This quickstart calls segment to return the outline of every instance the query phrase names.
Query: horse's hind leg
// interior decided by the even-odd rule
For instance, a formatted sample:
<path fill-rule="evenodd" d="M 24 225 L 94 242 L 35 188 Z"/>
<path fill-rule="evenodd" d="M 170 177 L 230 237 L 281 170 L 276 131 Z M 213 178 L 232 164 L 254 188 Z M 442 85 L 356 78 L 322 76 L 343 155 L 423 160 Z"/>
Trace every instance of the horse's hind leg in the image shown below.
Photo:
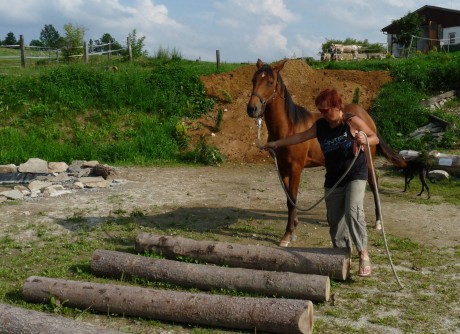
<path fill-rule="evenodd" d="M 381 210 L 380 203 L 378 199 L 379 198 L 377 193 L 378 189 L 377 190 L 378 184 L 374 183 L 371 172 L 372 173 L 373 172 L 370 168 L 368 172 L 369 172 L 368 183 L 373 194 L 375 210 L 375 218 L 376 216 L 375 225 L 375 229 L 380 230 L 382 229 L 382 223 Z M 378 183 L 377 175 L 376 174 L 376 179 L 377 183 Z"/>

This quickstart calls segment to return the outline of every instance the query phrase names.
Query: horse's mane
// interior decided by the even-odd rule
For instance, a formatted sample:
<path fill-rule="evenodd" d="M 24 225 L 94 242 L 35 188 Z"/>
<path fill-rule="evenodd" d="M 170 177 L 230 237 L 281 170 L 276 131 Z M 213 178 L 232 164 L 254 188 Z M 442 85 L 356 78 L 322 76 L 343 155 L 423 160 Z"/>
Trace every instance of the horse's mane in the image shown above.
<path fill-rule="evenodd" d="M 303 107 L 294 103 L 290 94 L 288 91 L 286 86 L 283 81 L 282 77 L 280 73 L 278 73 L 278 83 L 283 91 L 286 109 L 288 110 L 288 116 L 292 123 L 296 124 L 300 122 L 304 122 L 309 116 L 309 112 Z M 269 65 L 265 64 L 257 70 L 255 74 L 257 75 L 263 72 L 265 72 L 272 77 L 274 77 L 273 69 Z"/>

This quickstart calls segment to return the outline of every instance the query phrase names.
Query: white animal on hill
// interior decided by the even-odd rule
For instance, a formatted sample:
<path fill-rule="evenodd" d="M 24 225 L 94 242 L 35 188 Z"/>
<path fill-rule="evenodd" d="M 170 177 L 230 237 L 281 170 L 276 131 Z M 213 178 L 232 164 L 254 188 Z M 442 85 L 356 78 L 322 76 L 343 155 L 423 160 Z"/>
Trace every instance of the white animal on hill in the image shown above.
<path fill-rule="evenodd" d="M 353 57 L 353 59 L 358 59 L 358 55 L 359 51 L 361 48 L 361 46 L 353 45 L 333 44 L 331 44 L 330 49 L 335 57 L 336 60 L 340 60 L 344 58 L 341 56 L 345 53 L 351 53 Z"/>

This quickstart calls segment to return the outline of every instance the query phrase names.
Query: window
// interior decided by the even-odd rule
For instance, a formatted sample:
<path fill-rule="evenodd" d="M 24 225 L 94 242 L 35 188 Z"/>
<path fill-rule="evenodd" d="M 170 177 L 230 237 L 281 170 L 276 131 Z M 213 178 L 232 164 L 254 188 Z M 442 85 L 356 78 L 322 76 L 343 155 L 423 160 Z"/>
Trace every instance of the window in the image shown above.
<path fill-rule="evenodd" d="M 451 32 L 453 33 L 449 33 L 448 36 L 449 44 L 455 44 L 455 32 Z"/>

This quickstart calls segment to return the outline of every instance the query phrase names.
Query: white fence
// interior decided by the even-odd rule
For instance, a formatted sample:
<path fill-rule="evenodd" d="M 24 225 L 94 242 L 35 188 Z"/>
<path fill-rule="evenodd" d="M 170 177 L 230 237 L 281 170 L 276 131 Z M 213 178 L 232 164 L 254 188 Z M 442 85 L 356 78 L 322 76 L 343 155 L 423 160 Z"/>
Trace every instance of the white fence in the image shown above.
<path fill-rule="evenodd" d="M 63 50 L 54 48 L 31 46 L 24 45 L 24 40 L 23 35 L 20 35 L 19 45 L 4 45 L 0 46 L 0 50 L 2 49 L 18 50 L 17 54 L 13 53 L 10 55 L 0 55 L 0 62 L 3 60 L 7 60 L 11 67 L 26 67 L 26 60 L 36 61 L 41 60 L 45 60 L 49 62 L 58 61 L 62 55 Z M 112 50 L 112 43 L 93 45 L 88 46 L 86 42 L 81 46 L 74 49 L 80 50 L 75 54 L 68 56 L 70 58 L 83 58 L 85 63 L 88 63 L 90 56 L 96 56 L 107 55 L 109 61 L 112 55 L 120 55 L 123 53 L 127 54 L 129 60 L 132 60 L 132 52 L 131 48 L 130 37 L 127 37 L 127 46 L 123 48 Z"/>

